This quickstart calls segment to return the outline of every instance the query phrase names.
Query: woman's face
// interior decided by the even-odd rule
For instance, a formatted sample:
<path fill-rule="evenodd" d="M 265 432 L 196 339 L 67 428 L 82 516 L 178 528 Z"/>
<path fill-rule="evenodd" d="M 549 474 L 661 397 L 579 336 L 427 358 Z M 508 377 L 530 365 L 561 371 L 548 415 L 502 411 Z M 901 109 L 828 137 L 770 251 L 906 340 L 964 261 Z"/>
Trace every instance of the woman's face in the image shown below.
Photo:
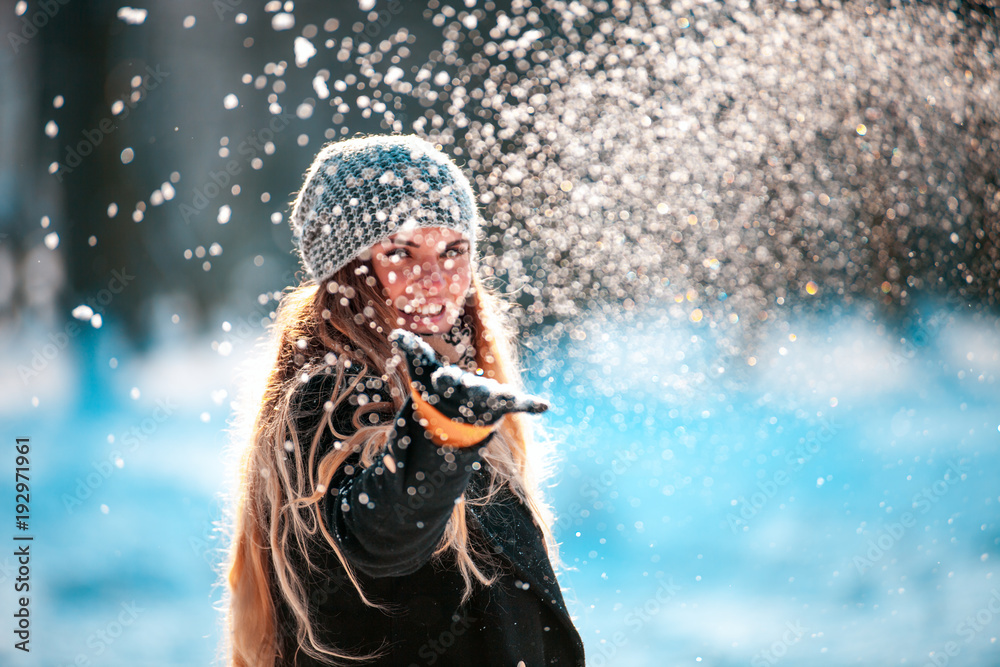
<path fill-rule="evenodd" d="M 403 231 L 372 247 L 371 258 L 374 272 L 385 294 L 397 311 L 397 326 L 417 333 L 432 334 L 449 330 L 460 316 L 472 279 L 470 242 L 459 232 L 444 227 L 429 227 Z"/>

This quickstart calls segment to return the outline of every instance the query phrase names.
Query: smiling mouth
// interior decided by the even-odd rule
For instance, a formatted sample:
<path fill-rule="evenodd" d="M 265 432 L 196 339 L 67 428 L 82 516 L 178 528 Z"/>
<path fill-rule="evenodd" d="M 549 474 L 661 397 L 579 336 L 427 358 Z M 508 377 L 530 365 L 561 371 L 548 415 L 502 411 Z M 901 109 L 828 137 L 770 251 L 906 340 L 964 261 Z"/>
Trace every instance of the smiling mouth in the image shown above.
<path fill-rule="evenodd" d="M 424 317 L 433 317 L 441 313 L 445 308 L 443 304 L 426 304 L 420 305 L 406 304 L 402 310 L 405 314 Z"/>

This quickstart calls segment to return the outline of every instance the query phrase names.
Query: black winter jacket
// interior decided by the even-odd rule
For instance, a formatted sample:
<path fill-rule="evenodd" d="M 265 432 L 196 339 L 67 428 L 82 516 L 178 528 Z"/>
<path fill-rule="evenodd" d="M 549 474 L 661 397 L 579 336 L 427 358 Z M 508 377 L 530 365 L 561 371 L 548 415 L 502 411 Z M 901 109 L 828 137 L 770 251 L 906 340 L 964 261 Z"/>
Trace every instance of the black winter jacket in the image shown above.
<path fill-rule="evenodd" d="M 462 665 L 524 667 L 551 665 L 581 667 L 585 664 L 583 643 L 569 615 L 543 543 L 543 537 L 528 508 L 506 487 L 489 505 L 467 508 L 466 518 L 470 539 L 482 552 L 493 553 L 499 580 L 488 588 L 476 582 L 470 600 L 460 606 L 464 583 L 452 557 L 432 558 L 456 500 L 469 488 L 469 497 L 477 497 L 489 482 L 489 470 L 480 453 L 488 440 L 468 448 L 437 447 L 415 420 L 409 399 L 397 415 L 383 415 L 383 419 L 395 419 L 395 433 L 386 451 L 395 459 L 395 473 L 381 455 L 369 468 L 361 468 L 357 451 L 335 473 L 321 507 L 328 528 L 354 569 L 368 599 L 395 609 L 389 614 L 364 604 L 331 548 L 313 545 L 309 556 L 322 564 L 321 570 L 307 575 L 311 617 L 322 641 L 357 654 L 385 649 L 385 656 L 369 664 L 397 667 Z M 332 389 L 332 375 L 316 375 L 303 385 L 298 402 L 302 416 L 297 437 L 307 451 Z M 295 657 L 294 627 L 283 599 L 277 607 L 282 628 L 284 657 L 277 664 L 310 667 L 320 665 L 300 651 Z M 351 421 L 359 396 L 379 392 L 363 382 L 333 416 L 338 433 L 354 432 Z M 328 430 L 321 443 L 316 462 L 334 444 Z"/>

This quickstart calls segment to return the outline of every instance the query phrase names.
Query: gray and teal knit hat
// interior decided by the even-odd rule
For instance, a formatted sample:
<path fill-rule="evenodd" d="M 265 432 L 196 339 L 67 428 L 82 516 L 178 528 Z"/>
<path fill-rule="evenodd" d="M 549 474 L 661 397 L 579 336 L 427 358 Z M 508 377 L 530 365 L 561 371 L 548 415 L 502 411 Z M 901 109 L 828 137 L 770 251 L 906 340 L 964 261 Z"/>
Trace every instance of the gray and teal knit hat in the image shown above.
<path fill-rule="evenodd" d="M 294 242 L 306 271 L 317 283 L 329 278 L 363 251 L 404 229 L 415 227 L 445 227 L 461 232 L 474 244 L 479 220 L 475 197 L 468 179 L 448 156 L 417 136 L 372 136 L 327 144 L 319 152 L 306 173 L 304 184 L 295 199 L 289 220 Z"/>

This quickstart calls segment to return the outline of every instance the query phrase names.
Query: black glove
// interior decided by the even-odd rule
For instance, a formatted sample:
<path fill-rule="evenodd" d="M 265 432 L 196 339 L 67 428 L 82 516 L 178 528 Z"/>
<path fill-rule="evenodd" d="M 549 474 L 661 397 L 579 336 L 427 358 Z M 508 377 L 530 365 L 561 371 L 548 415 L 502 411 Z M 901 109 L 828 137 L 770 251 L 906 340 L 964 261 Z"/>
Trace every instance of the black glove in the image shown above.
<path fill-rule="evenodd" d="M 438 360 L 432 348 L 415 333 L 395 328 L 388 337 L 404 354 L 413 386 L 425 401 L 445 416 L 455 421 L 476 426 L 487 426 L 497 423 L 506 413 L 517 412 L 540 413 L 548 409 L 548 403 L 542 399 L 520 391 L 509 385 L 465 371 L 456 366 L 444 366 Z"/>

